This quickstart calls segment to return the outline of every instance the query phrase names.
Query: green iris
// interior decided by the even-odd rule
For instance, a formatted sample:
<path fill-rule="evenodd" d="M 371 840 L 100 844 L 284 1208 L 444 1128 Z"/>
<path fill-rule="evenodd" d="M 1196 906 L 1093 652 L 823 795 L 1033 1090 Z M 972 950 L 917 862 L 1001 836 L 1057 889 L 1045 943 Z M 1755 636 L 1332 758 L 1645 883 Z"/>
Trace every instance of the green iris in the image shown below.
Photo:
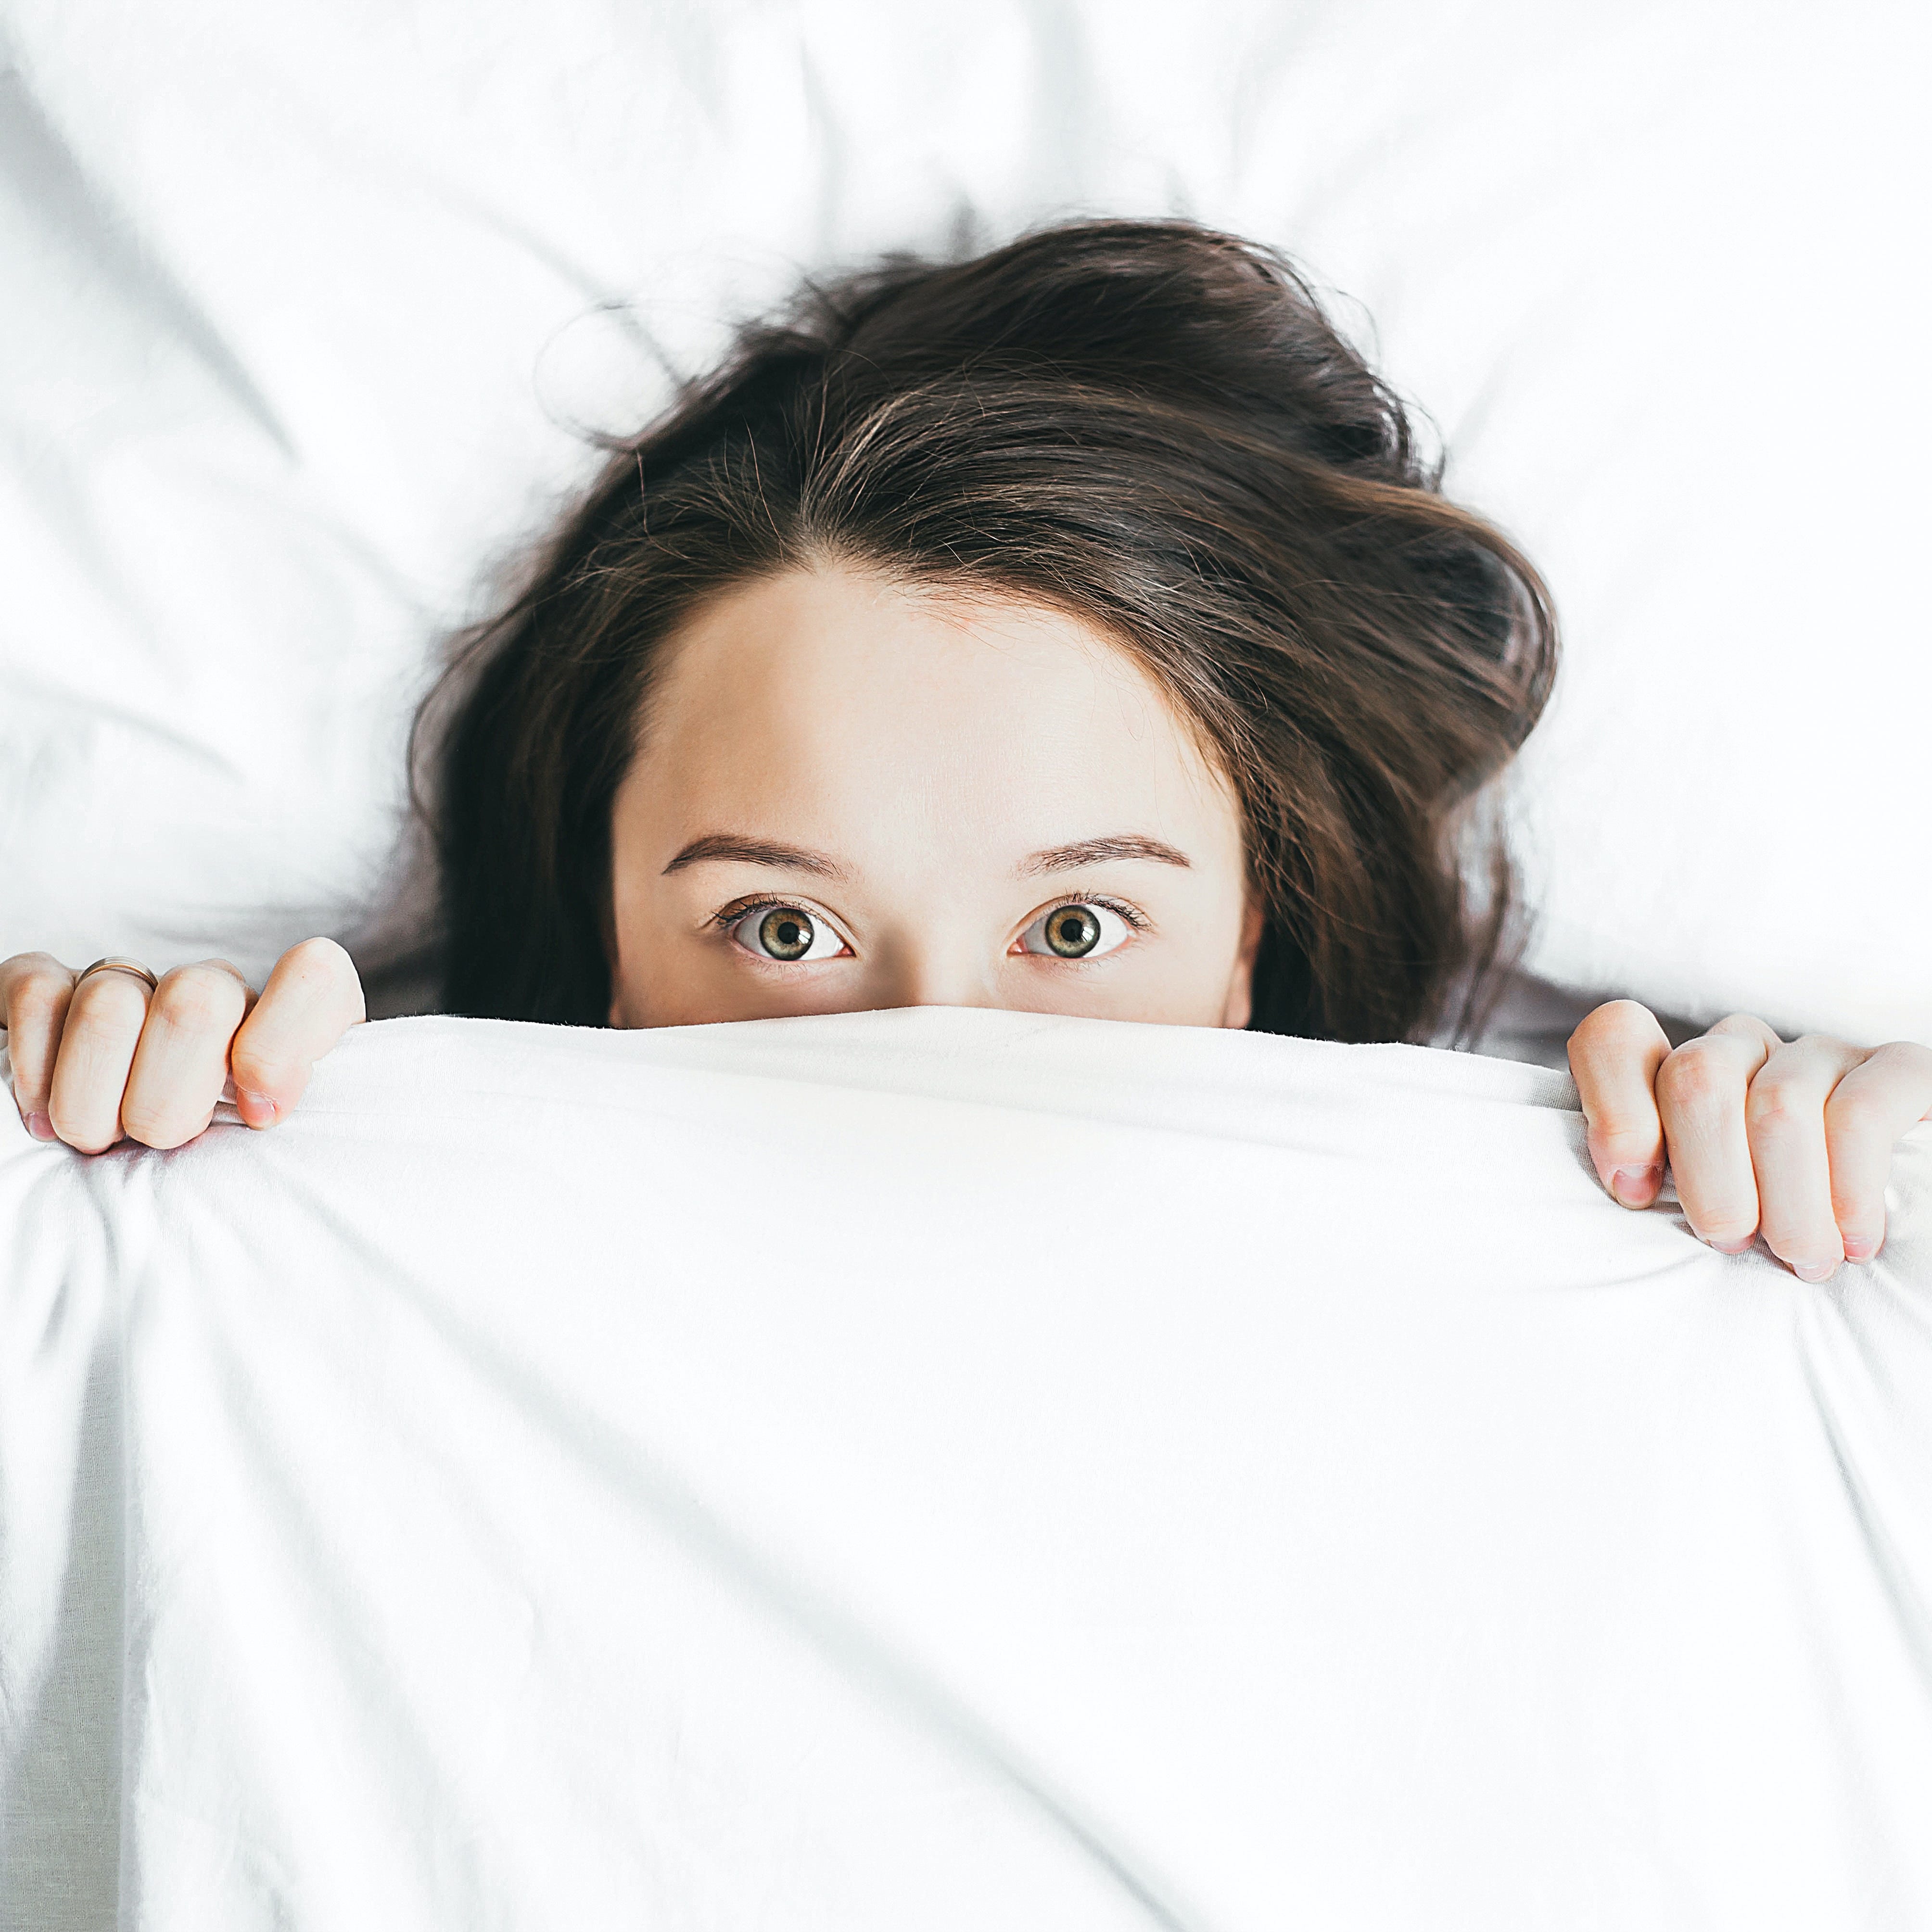
<path fill-rule="evenodd" d="M 802 956 L 813 944 L 814 933 L 809 916 L 796 908 L 775 908 L 764 915 L 758 928 L 760 944 L 769 956 L 778 960 L 795 960 Z"/>
<path fill-rule="evenodd" d="M 1101 936 L 1098 921 L 1088 908 L 1076 905 L 1062 908 L 1048 917 L 1045 933 L 1049 948 L 1058 956 L 1078 958 L 1091 951 Z"/>

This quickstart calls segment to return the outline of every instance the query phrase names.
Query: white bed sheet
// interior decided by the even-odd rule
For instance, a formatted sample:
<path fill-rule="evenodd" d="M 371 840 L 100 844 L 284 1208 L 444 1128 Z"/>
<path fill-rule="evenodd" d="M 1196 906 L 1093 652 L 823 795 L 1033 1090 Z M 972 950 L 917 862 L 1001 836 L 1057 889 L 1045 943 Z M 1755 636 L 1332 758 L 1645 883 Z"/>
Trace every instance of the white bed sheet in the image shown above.
<path fill-rule="evenodd" d="M 249 1927 L 1076 1928 L 1913 1928 L 1932 1914 L 1932 1127 L 1909 1136 L 1894 1169 L 1881 1257 L 1810 1288 L 1762 1254 L 1722 1258 L 1690 1235 L 1672 1195 L 1634 1215 L 1604 1197 L 1564 1076 L 1466 1055 L 946 1008 L 619 1034 L 440 1019 L 372 1024 L 324 1064 L 299 1114 L 266 1137 L 224 1123 L 185 1150 L 79 1157 L 0 1122 L 0 1753 L 8 1828 L 0 1893 L 14 1925 L 218 1932 Z"/>

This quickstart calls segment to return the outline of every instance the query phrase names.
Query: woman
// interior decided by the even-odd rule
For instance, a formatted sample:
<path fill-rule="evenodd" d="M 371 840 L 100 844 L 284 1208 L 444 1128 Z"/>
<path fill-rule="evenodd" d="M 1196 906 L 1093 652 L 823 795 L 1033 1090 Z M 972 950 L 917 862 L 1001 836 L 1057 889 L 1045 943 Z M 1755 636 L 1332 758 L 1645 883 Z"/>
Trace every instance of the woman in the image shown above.
<path fill-rule="evenodd" d="M 902 261 L 805 295 L 785 320 L 747 331 L 728 364 L 613 459 L 505 613 L 465 642 L 429 712 L 450 1012 L 634 1028 L 921 1004 L 989 1005 L 1155 1023 L 1244 1027 L 1353 1041 L 1479 1038 L 1509 964 L 1515 889 L 1501 838 L 1472 839 L 1476 806 L 1540 716 L 1556 668 L 1555 620 L 1535 570 L 1497 530 L 1443 498 L 1399 404 L 1330 325 L 1290 266 L 1268 250 L 1184 223 L 1099 222 L 1058 228 L 958 265 Z M 1766 1240 L 1810 1280 L 1876 1251 L 1892 1143 L 1932 1105 L 1932 1053 L 1778 1036 L 1742 1015 L 1674 1050 L 1652 1014 L 1616 1000 L 1587 1017 L 1570 1046 L 1599 1175 L 1626 1205 L 1648 1205 L 1669 1158 L 1691 1226 L 1728 1252 Z M 92 1151 L 122 1135 L 167 1148 L 199 1133 L 231 1076 L 243 1119 L 266 1127 L 296 1104 L 313 1064 L 364 1011 L 353 968 L 338 946 L 313 940 L 284 956 L 259 999 L 223 962 L 178 967 L 158 982 L 135 962 L 100 962 L 80 976 L 38 954 L 0 967 L 18 1096 L 31 1130 Z M 1472 856 L 1488 888 L 1478 915 L 1464 887 Z"/>

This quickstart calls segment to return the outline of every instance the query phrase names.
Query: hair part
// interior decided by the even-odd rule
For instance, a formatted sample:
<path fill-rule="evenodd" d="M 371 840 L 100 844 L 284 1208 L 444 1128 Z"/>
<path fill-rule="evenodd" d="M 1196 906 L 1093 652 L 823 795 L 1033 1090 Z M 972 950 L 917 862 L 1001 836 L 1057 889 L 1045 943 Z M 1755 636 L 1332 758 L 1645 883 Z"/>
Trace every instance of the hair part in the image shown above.
<path fill-rule="evenodd" d="M 639 436 L 624 440 L 507 609 L 465 636 L 418 725 L 438 710 L 433 826 L 441 864 L 446 1011 L 602 1024 L 610 1003 L 610 818 L 666 643 L 707 598 L 756 578 L 836 560 L 937 592 L 1041 602 L 1085 620 L 1132 656 L 1187 722 L 1240 804 L 1250 887 L 1264 910 L 1251 1028 L 1348 1041 L 1428 1040 L 1453 1018 L 1458 1045 L 1478 1036 L 1522 949 L 1521 904 L 1505 841 L 1476 811 L 1547 704 L 1558 652 L 1554 610 L 1536 570 L 1499 530 L 1444 497 L 1400 402 L 1335 329 L 1294 267 L 1277 252 L 1184 221 L 1095 221 L 1047 229 L 972 260 L 940 264 L 905 257 L 804 290 L 784 316 L 744 328 L 729 359 Z M 1469 860 L 1486 886 L 1479 912 L 1465 880 Z"/>

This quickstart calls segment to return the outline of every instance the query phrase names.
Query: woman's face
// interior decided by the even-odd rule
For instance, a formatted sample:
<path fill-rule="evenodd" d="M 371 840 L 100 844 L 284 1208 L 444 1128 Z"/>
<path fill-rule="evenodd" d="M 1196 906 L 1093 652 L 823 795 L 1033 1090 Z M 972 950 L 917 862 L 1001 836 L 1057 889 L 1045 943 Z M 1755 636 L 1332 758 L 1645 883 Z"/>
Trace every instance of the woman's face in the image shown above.
<path fill-rule="evenodd" d="M 1261 916 L 1245 903 L 1240 818 L 1234 800 L 1150 680 L 1106 636 L 1066 614 L 1016 601 L 961 601 L 840 565 L 790 572 L 734 589 L 701 609 L 668 646 L 640 750 L 614 809 L 614 1027 L 639 1028 L 918 1005 L 975 1006 L 1180 1024 L 1245 1026 Z"/>

